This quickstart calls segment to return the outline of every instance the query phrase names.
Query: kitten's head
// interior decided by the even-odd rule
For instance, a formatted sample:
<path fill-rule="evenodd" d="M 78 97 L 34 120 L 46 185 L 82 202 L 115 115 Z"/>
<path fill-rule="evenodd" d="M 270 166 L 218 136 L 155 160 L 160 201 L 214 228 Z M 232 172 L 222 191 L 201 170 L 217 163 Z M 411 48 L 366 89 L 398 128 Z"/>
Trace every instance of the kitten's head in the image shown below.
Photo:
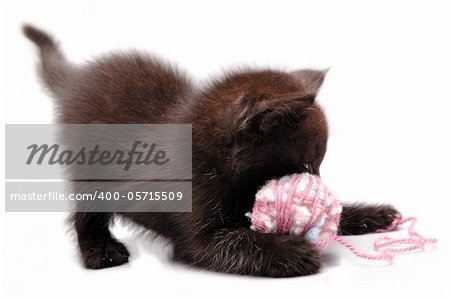
<path fill-rule="evenodd" d="M 282 72 L 269 70 L 241 72 L 229 75 L 220 81 L 215 83 L 205 92 L 205 96 L 210 100 L 211 108 L 208 118 L 211 122 L 211 128 L 216 128 L 212 138 L 219 138 L 222 143 L 222 156 L 225 161 L 224 166 L 226 172 L 237 178 L 250 175 L 257 176 L 264 180 L 291 173 L 307 171 L 314 174 L 319 174 L 319 168 L 326 152 L 328 133 L 326 118 L 322 110 L 317 104 L 315 99 L 324 79 L 326 71 L 306 70 L 291 72 Z"/>

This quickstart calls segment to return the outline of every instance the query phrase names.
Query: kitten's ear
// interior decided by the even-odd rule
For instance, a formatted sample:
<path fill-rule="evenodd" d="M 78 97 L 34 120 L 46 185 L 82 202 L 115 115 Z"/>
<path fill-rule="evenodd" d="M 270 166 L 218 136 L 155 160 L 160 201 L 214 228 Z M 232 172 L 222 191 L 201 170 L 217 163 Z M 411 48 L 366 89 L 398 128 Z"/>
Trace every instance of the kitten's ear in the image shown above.
<path fill-rule="evenodd" d="M 321 70 L 304 69 L 302 70 L 295 71 L 291 74 L 293 74 L 294 78 L 304 89 L 306 93 L 311 94 L 317 94 L 324 81 L 326 75 L 329 69 Z"/>
<path fill-rule="evenodd" d="M 299 122 L 304 117 L 306 109 L 314 103 L 315 95 L 307 95 L 288 94 L 281 95 L 272 99 L 263 100 L 256 103 L 251 107 L 247 106 L 246 109 L 241 110 L 241 113 L 236 115 L 236 119 L 239 125 L 238 132 L 247 139 L 249 138 L 256 141 L 260 141 L 270 136 L 272 138 L 296 127 Z"/>

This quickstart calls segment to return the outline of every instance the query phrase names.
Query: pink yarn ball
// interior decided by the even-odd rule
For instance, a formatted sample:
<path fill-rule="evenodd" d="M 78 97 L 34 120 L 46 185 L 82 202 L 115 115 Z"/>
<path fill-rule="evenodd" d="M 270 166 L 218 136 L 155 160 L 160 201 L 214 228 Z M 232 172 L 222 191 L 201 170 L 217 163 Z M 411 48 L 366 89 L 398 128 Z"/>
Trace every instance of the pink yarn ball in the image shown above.
<path fill-rule="evenodd" d="M 257 192 L 252 212 L 246 214 L 251 220 L 251 229 L 261 232 L 268 233 L 287 233 L 302 236 L 314 244 L 319 248 L 323 248 L 331 242 L 337 234 L 342 207 L 338 201 L 329 190 L 321 181 L 319 177 L 306 173 L 285 176 L 277 180 L 275 179 L 269 181 Z"/>
<path fill-rule="evenodd" d="M 270 180 L 257 192 L 252 212 L 246 214 L 251 220 L 251 229 L 265 233 L 289 234 L 302 236 L 311 242 L 318 248 L 324 248 L 334 240 L 347 248 L 354 254 L 359 257 L 371 260 L 384 260 L 391 261 L 395 255 L 416 250 L 421 250 L 428 244 L 435 244 L 437 239 L 424 237 L 414 230 L 417 219 L 413 217 L 402 218 L 397 214 L 389 227 L 375 231 L 378 232 L 389 232 L 394 230 L 400 225 L 410 222 L 407 238 L 394 238 L 383 236 L 375 240 L 373 249 L 379 253 L 373 254 L 361 252 L 353 245 L 342 237 L 337 236 L 342 207 L 336 198 L 322 182 L 319 177 L 306 173 L 285 176 L 277 180 Z"/>

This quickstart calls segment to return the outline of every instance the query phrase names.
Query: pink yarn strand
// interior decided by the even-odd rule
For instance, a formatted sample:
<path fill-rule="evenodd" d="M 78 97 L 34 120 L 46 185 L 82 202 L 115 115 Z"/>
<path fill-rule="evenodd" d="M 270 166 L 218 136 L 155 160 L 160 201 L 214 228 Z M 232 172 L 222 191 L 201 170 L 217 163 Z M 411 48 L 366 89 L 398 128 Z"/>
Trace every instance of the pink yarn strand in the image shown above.
<path fill-rule="evenodd" d="M 281 217 L 279 232 L 282 232 L 289 231 L 289 229 L 292 225 L 292 217 L 287 216 L 290 212 L 290 205 L 289 205 L 284 204 L 281 208 L 277 205 L 277 210 L 279 214 L 279 215 L 283 215 Z M 292 198 L 295 192 L 295 188 L 290 188 L 288 192 L 287 198 Z M 297 186 L 298 182 L 300 181 L 301 177 L 296 177 L 293 182 L 293 186 Z M 277 202 L 279 205 L 282 201 L 282 199 L 278 197 L 281 196 L 281 192 L 277 192 L 280 193 L 277 197 Z M 281 184 L 277 184 L 277 189 L 279 189 Z"/>
<path fill-rule="evenodd" d="M 396 215 L 395 219 L 389 227 L 385 229 L 380 229 L 375 232 L 382 233 L 394 231 L 401 225 L 410 222 L 410 225 L 407 230 L 408 234 L 408 237 L 395 239 L 387 236 L 383 236 L 375 240 L 374 245 L 374 250 L 381 253 L 377 254 L 370 254 L 359 251 L 354 245 L 337 235 L 332 238 L 350 250 L 355 255 L 362 258 L 372 260 L 385 260 L 389 261 L 393 260 L 394 256 L 398 254 L 405 253 L 417 250 L 422 250 L 428 244 L 432 244 L 437 243 L 437 239 L 433 238 L 427 238 L 420 235 L 415 229 L 417 221 L 416 217 L 401 218 L 400 215 Z"/>
<path fill-rule="evenodd" d="M 362 252 L 359 250 L 352 244 L 346 240 L 338 236 L 334 236 L 334 240 L 338 242 L 342 245 L 349 249 L 353 254 L 361 258 L 372 260 L 387 260 L 389 261 L 393 259 L 393 255 L 391 254 L 387 251 L 382 252 L 381 254 L 370 254 Z"/>
<path fill-rule="evenodd" d="M 308 222 L 305 226 L 304 231 L 305 233 L 309 231 L 311 228 L 316 222 L 320 213 L 315 213 L 309 218 Z M 314 197 L 312 199 L 312 205 L 311 210 L 313 211 L 317 211 L 318 201 L 318 195 L 319 191 L 317 190 L 318 191 L 314 193 Z M 316 177 L 311 177 L 311 179 L 309 181 L 308 187 L 305 192 L 306 195 L 310 192 L 313 186 L 316 182 Z"/>

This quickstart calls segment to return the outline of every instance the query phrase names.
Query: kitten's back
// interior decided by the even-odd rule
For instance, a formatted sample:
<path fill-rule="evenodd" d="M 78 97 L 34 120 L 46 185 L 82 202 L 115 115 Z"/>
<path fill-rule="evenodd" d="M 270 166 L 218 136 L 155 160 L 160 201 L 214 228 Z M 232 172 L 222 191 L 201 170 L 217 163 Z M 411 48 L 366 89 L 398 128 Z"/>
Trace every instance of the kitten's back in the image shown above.
<path fill-rule="evenodd" d="M 150 55 L 134 51 L 112 54 L 89 62 L 83 65 L 74 65 L 66 59 L 58 45 L 49 34 L 26 24 L 23 29 L 25 35 L 39 47 L 41 61 L 39 69 L 44 84 L 57 100 L 57 108 L 60 113 L 60 122 L 65 123 L 160 123 L 169 122 L 167 113 L 170 107 L 193 92 L 193 84 L 186 74 L 170 64 Z"/>

